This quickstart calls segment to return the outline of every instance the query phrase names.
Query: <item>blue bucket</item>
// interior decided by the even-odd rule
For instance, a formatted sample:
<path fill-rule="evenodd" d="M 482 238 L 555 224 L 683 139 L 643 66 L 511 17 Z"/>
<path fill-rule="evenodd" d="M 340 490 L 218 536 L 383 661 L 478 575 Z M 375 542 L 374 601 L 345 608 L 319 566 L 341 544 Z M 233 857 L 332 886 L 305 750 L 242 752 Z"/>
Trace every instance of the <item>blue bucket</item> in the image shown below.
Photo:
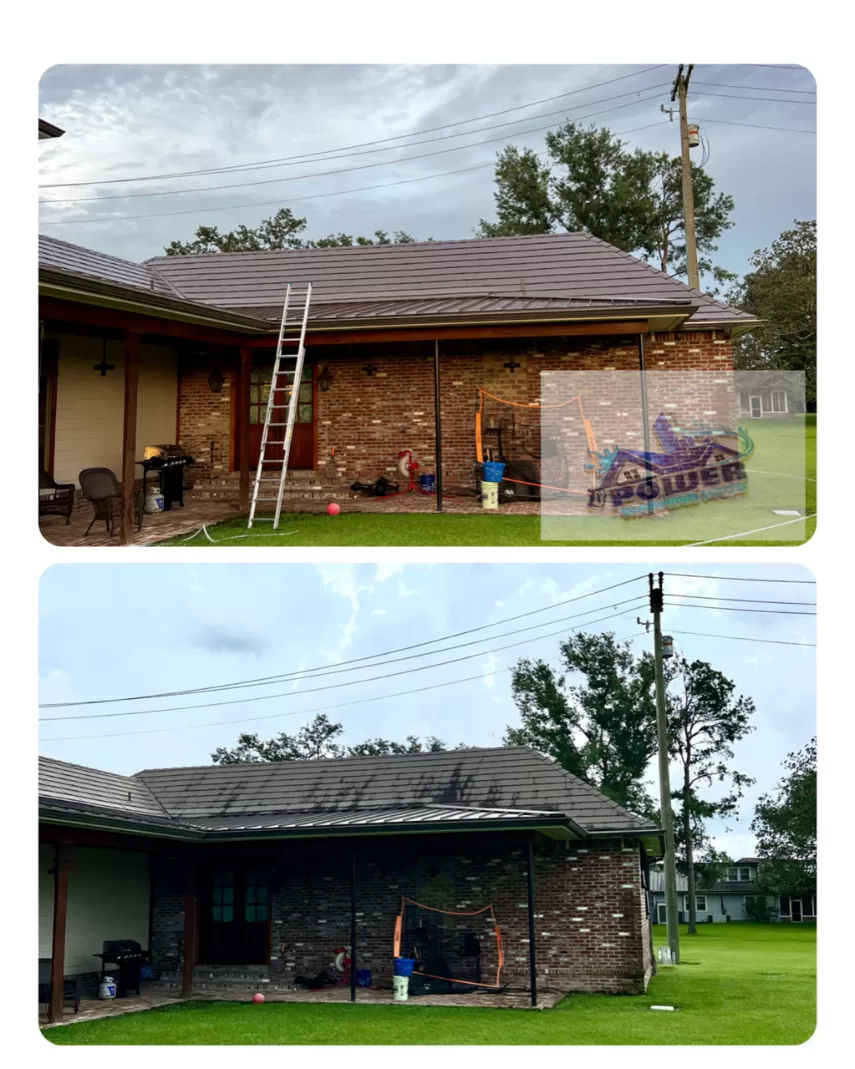
<path fill-rule="evenodd" d="M 505 464 L 500 462 L 483 462 L 483 482 L 500 483 L 504 476 Z"/>
<path fill-rule="evenodd" d="M 394 975 L 408 977 L 413 974 L 415 963 L 415 959 L 395 957 L 394 962 Z"/>
<path fill-rule="evenodd" d="M 369 988 L 371 984 L 371 971 L 367 969 L 357 969 L 356 978 L 357 985 L 364 988 Z"/>
<path fill-rule="evenodd" d="M 422 474 L 420 477 L 420 486 L 423 493 L 434 493 L 436 490 L 436 480 L 434 474 Z"/>

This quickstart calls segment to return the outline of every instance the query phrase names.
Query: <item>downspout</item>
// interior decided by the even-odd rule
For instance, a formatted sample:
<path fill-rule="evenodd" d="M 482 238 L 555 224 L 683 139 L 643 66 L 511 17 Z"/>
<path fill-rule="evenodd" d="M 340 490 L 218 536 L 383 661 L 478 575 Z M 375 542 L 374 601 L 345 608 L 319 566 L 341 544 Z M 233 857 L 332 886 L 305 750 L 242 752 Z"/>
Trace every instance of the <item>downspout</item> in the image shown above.
<path fill-rule="evenodd" d="M 527 873 L 527 893 L 529 940 L 530 997 L 532 1008 L 537 1006 L 536 952 L 535 941 L 534 890 L 534 864 L 533 845 L 530 840 L 528 844 Z"/>
<path fill-rule="evenodd" d="M 443 512 L 442 436 L 441 410 L 440 373 L 440 363 L 439 342 L 435 339 L 434 346 L 434 381 L 435 403 L 436 479 L 436 490 L 437 512 Z"/>
<path fill-rule="evenodd" d="M 650 442 L 650 430 L 646 381 L 646 371 L 644 341 L 644 334 L 638 334 L 638 348 L 640 379 L 640 390 L 641 412 L 643 424 L 643 445 L 644 451 L 647 457 L 651 451 Z M 648 512 L 653 510 L 653 501 L 649 497 L 648 502 Z M 650 469 L 646 465 L 648 479 Z"/>

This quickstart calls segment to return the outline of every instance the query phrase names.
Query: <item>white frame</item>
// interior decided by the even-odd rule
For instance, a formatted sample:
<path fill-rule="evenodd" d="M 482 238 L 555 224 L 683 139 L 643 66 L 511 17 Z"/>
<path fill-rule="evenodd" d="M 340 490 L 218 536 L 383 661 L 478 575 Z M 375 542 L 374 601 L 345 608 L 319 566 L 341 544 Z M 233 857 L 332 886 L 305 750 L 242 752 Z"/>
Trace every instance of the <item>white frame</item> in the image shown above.
<path fill-rule="evenodd" d="M 788 414 L 788 395 L 786 390 L 782 389 L 772 389 L 770 392 L 770 399 L 771 411 L 773 415 L 781 415 Z M 776 394 L 782 395 L 784 404 L 782 409 L 775 409 L 774 398 Z"/>
<path fill-rule="evenodd" d="M 657 917 L 656 922 L 658 924 L 667 924 L 666 908 L 666 904 L 661 902 L 656 904 Z"/>
<path fill-rule="evenodd" d="M 749 412 L 750 418 L 763 418 L 762 395 L 758 394 L 749 394 Z M 753 407 L 753 401 L 757 399 L 758 405 L 758 413 L 755 415 Z"/>

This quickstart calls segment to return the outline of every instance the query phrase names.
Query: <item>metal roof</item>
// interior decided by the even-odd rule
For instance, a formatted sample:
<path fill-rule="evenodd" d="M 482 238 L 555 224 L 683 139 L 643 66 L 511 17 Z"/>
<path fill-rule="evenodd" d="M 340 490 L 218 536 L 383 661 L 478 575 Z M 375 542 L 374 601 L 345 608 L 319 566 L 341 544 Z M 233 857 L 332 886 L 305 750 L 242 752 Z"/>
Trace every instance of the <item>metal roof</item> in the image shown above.
<path fill-rule="evenodd" d="M 496 297 L 508 300 L 546 298 L 606 302 L 619 309 L 640 300 L 666 305 L 688 300 L 698 306 L 688 325 L 700 323 L 723 324 L 738 321 L 753 325 L 755 318 L 720 303 L 648 264 L 588 234 L 577 232 L 502 238 L 346 247 L 157 257 L 147 261 L 187 297 L 223 307 L 268 310 L 280 305 L 286 284 L 313 282 L 315 302 L 325 306 L 335 302 L 386 302 L 392 299 L 425 300 Z"/>
<path fill-rule="evenodd" d="M 181 294 L 157 271 L 147 266 L 46 236 L 39 236 L 39 268 L 51 268 L 79 275 L 88 276 L 101 280 L 180 298 Z"/>
<path fill-rule="evenodd" d="M 39 118 L 38 122 L 39 134 L 39 140 L 46 139 L 62 137 L 65 131 L 51 123 L 43 119 Z"/>
<path fill-rule="evenodd" d="M 63 805 L 81 811 L 140 822 L 148 820 L 206 832 L 324 828 L 431 825 L 484 826 L 519 821 L 531 825 L 561 821 L 584 834 L 631 834 L 657 832 L 654 824 L 626 810 L 549 759 L 524 746 L 374 757 L 146 770 L 130 778 L 44 758 L 40 759 L 40 797 L 44 806 Z"/>

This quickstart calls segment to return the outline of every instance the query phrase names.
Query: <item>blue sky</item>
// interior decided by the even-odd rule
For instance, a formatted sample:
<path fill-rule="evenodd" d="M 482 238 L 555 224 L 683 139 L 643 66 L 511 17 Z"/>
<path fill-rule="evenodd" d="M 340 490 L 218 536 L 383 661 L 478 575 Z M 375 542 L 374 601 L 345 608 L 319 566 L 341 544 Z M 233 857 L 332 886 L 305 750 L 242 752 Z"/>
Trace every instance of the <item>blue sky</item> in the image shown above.
<path fill-rule="evenodd" d="M 646 565 L 460 564 L 334 564 L 56 565 L 45 571 L 40 588 L 40 702 L 45 703 L 162 692 L 306 670 L 408 646 L 484 624 L 495 625 L 451 642 L 479 641 L 456 651 L 312 681 L 305 679 L 236 693 L 43 711 L 43 717 L 156 709 L 270 694 L 283 696 L 247 704 L 41 724 L 41 754 L 129 775 L 145 767 L 208 764 L 215 747 L 233 745 L 242 730 L 265 736 L 296 730 L 321 709 L 344 726 L 343 742 L 433 734 L 451 743 L 498 747 L 508 725 L 518 723 L 507 670 L 519 656 L 542 657 L 557 665 L 558 642 L 568 629 L 619 611 L 627 614 L 589 628 L 631 638 L 638 653 L 652 644 L 635 620 L 645 607 L 614 605 L 646 590 L 644 581 L 502 626 L 506 618 L 606 587 L 651 570 Z M 667 597 L 676 594 L 813 602 L 814 586 L 666 577 L 665 627 L 687 659 L 707 659 L 756 702 L 756 731 L 738 745 L 736 767 L 757 779 L 731 832 L 716 824 L 718 842 L 738 856 L 754 849 L 748 826 L 756 796 L 776 784 L 786 752 L 801 747 L 815 732 L 815 650 L 681 634 L 691 632 L 814 643 L 814 618 L 697 608 L 705 602 Z M 798 566 L 669 566 L 659 562 L 654 570 L 784 579 L 812 579 Z M 446 667 L 413 669 L 473 653 L 474 657 Z M 407 674 L 362 684 L 358 680 L 407 669 Z M 309 695 L 308 690 L 346 681 L 348 686 Z M 504 638 L 493 636 L 536 624 L 537 628 Z M 436 684 L 475 676 L 480 678 L 435 689 Z M 490 654 L 490 648 L 516 642 L 515 648 Z M 585 612 L 589 615 L 564 623 L 561 618 Z"/>
<path fill-rule="evenodd" d="M 64 137 L 39 144 L 40 184 L 94 183 L 73 189 L 43 188 L 42 233 L 134 260 L 160 254 L 171 239 L 189 239 L 201 223 L 229 230 L 240 224 L 254 226 L 283 206 L 308 219 L 307 237 L 405 230 L 421 240 L 470 238 L 481 218 L 494 219 L 493 172 L 496 153 L 510 143 L 542 152 L 546 128 L 570 119 L 607 126 L 633 147 L 679 154 L 679 126 L 659 110 L 670 105 L 670 87 L 677 65 L 659 66 L 641 56 L 635 64 L 262 65 L 58 65 L 47 69 L 40 82 L 40 115 L 66 130 Z M 689 120 L 699 122 L 710 152 L 706 168 L 719 190 L 735 197 L 734 228 L 723 234 L 716 262 L 742 275 L 755 248 L 766 247 L 795 220 L 816 216 L 816 137 L 816 101 L 814 76 L 805 68 L 752 64 L 696 64 L 690 85 Z M 328 157 L 245 172 L 109 185 L 104 180 L 233 166 L 310 155 Z M 330 151 L 392 138 L 399 141 L 338 159 Z M 104 217 L 159 214 L 158 218 L 100 222 Z M 194 190 L 243 182 L 267 183 L 198 193 Z M 534 106 L 474 122 L 469 120 L 540 101 Z M 72 198 L 119 197 L 71 204 Z M 444 140 L 416 145 L 427 137 Z"/>

